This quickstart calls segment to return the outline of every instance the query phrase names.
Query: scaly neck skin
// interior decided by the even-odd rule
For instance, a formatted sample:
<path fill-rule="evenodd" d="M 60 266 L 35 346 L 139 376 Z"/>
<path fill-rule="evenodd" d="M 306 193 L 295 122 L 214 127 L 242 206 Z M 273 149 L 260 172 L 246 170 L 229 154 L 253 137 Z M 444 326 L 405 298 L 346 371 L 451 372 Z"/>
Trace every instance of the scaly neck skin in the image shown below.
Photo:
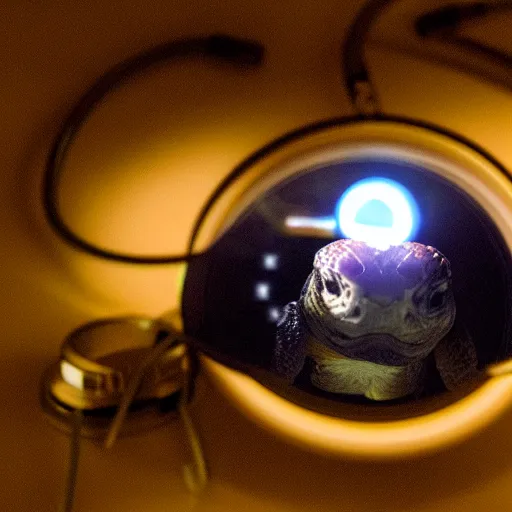
<path fill-rule="evenodd" d="M 311 382 L 315 387 L 331 393 L 358 395 L 362 395 L 372 400 L 388 400 L 400 398 L 414 393 L 421 388 L 421 381 L 424 369 L 424 361 L 419 361 L 403 366 L 382 365 L 366 361 L 352 359 L 342 356 L 311 337 L 308 341 L 308 355 L 313 359 L 314 363 L 311 374 Z"/>

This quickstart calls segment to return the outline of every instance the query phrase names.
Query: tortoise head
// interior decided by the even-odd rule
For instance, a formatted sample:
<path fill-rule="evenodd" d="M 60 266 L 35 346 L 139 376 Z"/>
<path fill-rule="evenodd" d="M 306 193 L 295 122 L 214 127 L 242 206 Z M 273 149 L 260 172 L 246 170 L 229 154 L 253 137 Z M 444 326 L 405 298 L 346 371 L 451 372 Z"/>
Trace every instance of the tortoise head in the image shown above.
<path fill-rule="evenodd" d="M 420 357 L 427 355 L 452 327 L 455 317 L 455 303 L 451 283 L 451 272 L 448 260 L 435 248 L 418 243 L 409 242 L 383 250 L 374 249 L 363 242 L 351 240 L 338 240 L 320 249 L 314 258 L 314 268 L 303 289 L 300 302 L 307 322 L 314 336 L 345 355 L 356 355 L 374 345 L 384 345 L 393 352 Z M 353 350 L 349 347 L 359 347 Z"/>

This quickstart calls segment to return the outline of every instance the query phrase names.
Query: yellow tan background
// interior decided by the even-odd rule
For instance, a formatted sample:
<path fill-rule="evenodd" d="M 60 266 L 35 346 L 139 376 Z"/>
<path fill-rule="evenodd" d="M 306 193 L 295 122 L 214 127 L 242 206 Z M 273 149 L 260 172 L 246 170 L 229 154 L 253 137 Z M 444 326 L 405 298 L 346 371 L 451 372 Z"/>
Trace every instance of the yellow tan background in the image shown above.
<path fill-rule="evenodd" d="M 220 32 L 261 40 L 268 49 L 262 69 L 241 73 L 195 62 L 176 62 L 158 69 L 120 89 L 95 113 L 79 137 L 68 162 L 63 207 L 78 222 L 101 237 L 117 236 L 118 247 L 181 251 L 194 218 L 203 200 L 224 175 L 250 152 L 288 130 L 322 118 L 352 113 L 339 76 L 340 41 L 361 2 L 286 0 L 277 2 L 193 1 L 6 1 L 0 7 L 1 20 L 0 141 L 0 263 L 3 335 L 0 347 L 0 504 L 5 511 L 55 511 L 62 495 L 68 459 L 68 439 L 47 424 L 37 404 L 40 373 L 56 357 L 64 335 L 84 321 L 124 313 L 158 314 L 176 306 L 180 268 L 140 268 L 99 261 L 65 247 L 45 224 L 40 203 L 40 186 L 45 156 L 53 137 L 70 107 L 94 79 L 115 63 L 153 45 L 179 37 Z M 328 459 L 290 447 L 244 419 L 202 377 L 193 408 L 205 446 L 213 481 L 202 498 L 190 498 L 181 480 L 181 465 L 186 455 L 179 422 L 141 437 L 120 440 L 109 453 L 86 441 L 82 447 L 76 503 L 76 511 L 248 510 L 427 511 L 475 511 L 512 509 L 512 413 L 467 444 L 425 459 L 391 463 L 368 463 Z M 434 63 L 429 57 L 439 55 L 450 60 L 450 50 L 418 42 L 411 33 L 411 19 L 426 8 L 417 0 L 399 2 L 382 17 L 372 34 L 367 57 L 386 112 L 413 116 L 440 124 L 476 141 L 512 170 L 510 135 L 512 100 L 506 91 Z M 491 17 L 467 33 L 512 52 L 511 17 Z M 90 209 L 75 208 L 77 197 L 92 205 Z M 137 208 L 126 211 L 128 201 Z"/>

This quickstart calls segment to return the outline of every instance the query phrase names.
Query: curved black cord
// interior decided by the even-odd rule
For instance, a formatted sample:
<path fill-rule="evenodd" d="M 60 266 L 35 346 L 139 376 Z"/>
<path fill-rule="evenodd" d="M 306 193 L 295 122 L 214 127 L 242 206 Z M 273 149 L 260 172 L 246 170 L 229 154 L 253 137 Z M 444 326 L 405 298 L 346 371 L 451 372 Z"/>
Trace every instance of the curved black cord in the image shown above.
<path fill-rule="evenodd" d="M 256 163 L 286 145 L 302 138 L 330 128 L 352 125 L 366 122 L 367 118 L 360 115 L 355 116 L 332 118 L 310 124 L 287 133 L 267 144 L 253 153 L 236 167 L 224 179 L 213 192 L 203 207 L 197 219 L 190 238 L 189 253 L 193 250 L 194 243 L 204 220 L 214 204 L 229 186 L 252 167 Z M 420 128 L 439 134 L 458 142 L 474 151 L 490 162 L 507 178 L 512 179 L 506 167 L 482 147 L 471 140 L 455 132 L 427 121 L 396 115 L 376 115 L 371 118 L 373 122 L 384 123 L 397 123 Z"/>
<path fill-rule="evenodd" d="M 74 139 L 88 117 L 106 95 L 127 80 L 157 63 L 177 57 L 204 56 L 229 62 L 242 67 L 260 65 L 263 59 L 264 48 L 258 43 L 220 35 L 172 42 L 159 46 L 119 64 L 102 76 L 79 101 L 67 118 L 53 145 L 47 161 L 43 190 L 44 207 L 48 221 L 57 233 L 67 242 L 79 249 L 101 258 L 126 263 L 149 264 L 166 264 L 186 262 L 199 255 L 192 253 L 195 240 L 208 213 L 227 188 L 255 162 L 288 140 L 309 133 L 321 127 L 350 123 L 367 118 L 404 122 L 419 125 L 423 123 L 403 117 L 386 116 L 380 113 L 376 92 L 371 82 L 365 59 L 364 48 L 370 28 L 381 13 L 395 0 L 369 0 L 358 14 L 349 28 L 342 50 L 342 68 L 346 88 L 353 104 L 358 112 L 356 116 L 329 120 L 304 127 L 284 135 L 254 153 L 238 166 L 220 183 L 207 200 L 197 218 L 189 240 L 187 253 L 182 255 L 144 256 L 116 252 L 95 245 L 77 235 L 65 223 L 59 213 L 57 192 L 60 172 L 66 155 Z M 464 21 L 478 18 L 492 11 L 511 8 L 511 3 L 493 4 L 476 2 L 459 6 L 449 6 L 426 14 L 418 19 L 416 26 L 419 35 L 426 37 L 441 33 L 450 35 Z M 470 43 L 459 38 L 460 44 L 491 57 L 498 57 L 497 51 L 474 41 Z M 428 128 L 438 132 L 444 130 L 424 124 Z M 509 63 L 509 57 L 505 56 L 505 63 Z"/>
<path fill-rule="evenodd" d="M 101 258 L 120 262 L 144 264 L 165 264 L 189 261 L 193 256 L 189 254 L 181 255 L 145 256 L 133 255 L 112 251 L 93 244 L 76 234 L 65 222 L 60 213 L 58 203 L 58 190 L 60 175 L 65 159 L 74 140 L 88 118 L 106 95 L 147 69 L 159 63 L 177 58 L 203 57 L 230 63 L 240 68 L 247 68 L 261 65 L 265 49 L 259 43 L 223 35 L 212 35 L 212 36 L 178 40 L 155 47 L 134 57 L 128 59 L 113 67 L 97 80 L 81 98 L 71 111 L 54 141 L 47 160 L 43 182 L 43 206 L 48 221 L 57 234 L 74 247 Z"/>
<path fill-rule="evenodd" d="M 368 34 L 373 24 L 387 7 L 396 0 L 369 0 L 358 13 L 348 30 L 342 49 L 342 71 L 345 82 L 345 86 L 352 103 L 360 115 L 369 116 L 378 114 L 379 108 L 376 91 L 371 82 L 365 58 L 365 46 Z"/>
<path fill-rule="evenodd" d="M 343 45 L 342 56 L 342 68 L 346 88 L 352 103 L 361 116 L 379 116 L 378 98 L 374 87 L 371 82 L 369 72 L 365 60 L 364 49 L 368 34 L 373 24 L 387 7 L 392 4 L 395 0 L 369 0 L 359 12 L 350 27 Z M 512 9 L 512 2 L 492 3 L 478 2 L 445 6 L 420 16 L 416 21 L 415 25 L 416 33 L 423 38 L 434 37 L 443 42 L 455 44 L 463 49 L 497 62 L 509 70 L 512 66 L 512 57 L 500 51 L 466 37 L 456 35 L 456 30 L 466 22 L 479 19 L 491 13 Z"/>
<path fill-rule="evenodd" d="M 457 31 L 464 23 L 480 19 L 490 14 L 502 11 L 512 11 L 512 2 L 491 3 L 481 2 L 449 5 L 427 13 L 417 19 L 415 25 L 416 33 L 423 38 L 434 38 L 444 43 L 454 44 L 462 49 L 484 57 L 501 65 L 509 71 L 512 67 L 512 56 L 467 37 L 457 35 Z"/>

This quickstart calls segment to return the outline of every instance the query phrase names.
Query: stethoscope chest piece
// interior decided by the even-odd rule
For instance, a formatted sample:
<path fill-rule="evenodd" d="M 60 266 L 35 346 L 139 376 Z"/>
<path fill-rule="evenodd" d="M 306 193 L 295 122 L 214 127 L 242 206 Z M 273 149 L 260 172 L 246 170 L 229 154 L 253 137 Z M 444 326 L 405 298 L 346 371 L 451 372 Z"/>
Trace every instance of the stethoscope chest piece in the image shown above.
<path fill-rule="evenodd" d="M 44 412 L 53 424 L 65 431 L 71 431 L 73 414 L 78 411 L 81 415 L 81 435 L 85 437 L 103 439 L 109 430 L 123 400 L 134 385 L 134 378 L 139 381 L 123 423 L 121 434 L 133 434 L 157 427 L 176 417 L 176 412 L 181 392 L 185 381 L 184 376 L 190 366 L 185 345 L 178 343 L 162 349 L 163 353 L 154 364 L 148 364 L 142 373 L 139 366 L 149 360 L 161 342 L 172 336 L 169 325 L 163 321 L 140 317 L 125 317 L 98 321 L 87 324 L 75 330 L 66 337 L 61 349 L 60 358 L 46 370 L 41 380 L 40 395 Z"/>

